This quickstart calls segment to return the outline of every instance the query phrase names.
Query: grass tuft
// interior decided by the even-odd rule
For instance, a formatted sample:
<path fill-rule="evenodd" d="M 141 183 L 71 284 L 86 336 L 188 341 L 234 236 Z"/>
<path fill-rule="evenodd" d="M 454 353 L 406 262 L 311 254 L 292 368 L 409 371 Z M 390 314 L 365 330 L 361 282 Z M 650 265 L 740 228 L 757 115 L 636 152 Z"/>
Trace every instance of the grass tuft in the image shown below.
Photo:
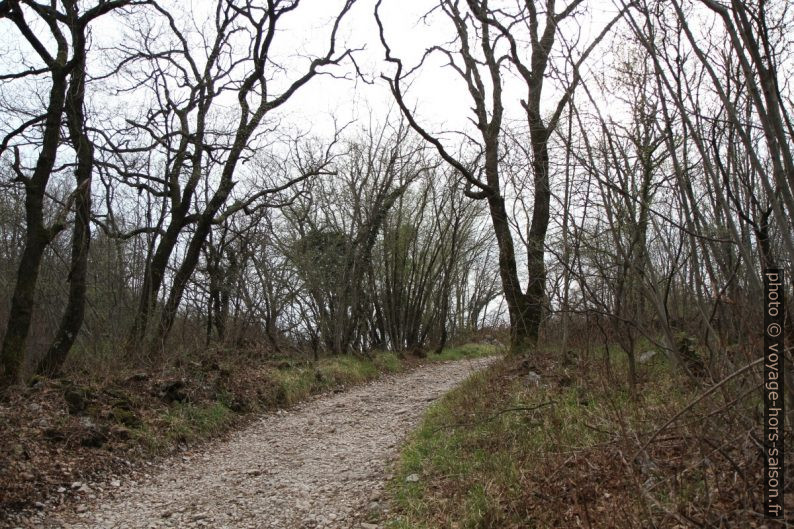
<path fill-rule="evenodd" d="M 427 357 L 432 361 L 449 361 L 478 358 L 494 355 L 499 351 L 499 347 L 490 344 L 474 343 L 460 345 L 446 348 L 440 354 L 432 354 Z"/>
<path fill-rule="evenodd" d="M 715 416 L 714 409 L 726 405 L 719 398 L 692 411 L 695 415 L 659 437 L 634 460 L 643 440 L 694 399 L 700 390 L 685 383 L 662 359 L 642 368 L 638 394 L 634 399 L 624 384 L 608 379 L 592 364 L 577 359 L 578 366 L 563 365 L 550 354 L 545 358 L 533 358 L 533 365 L 508 357 L 487 370 L 475 374 L 428 409 L 419 428 L 411 434 L 404 447 L 388 489 L 394 510 L 386 526 L 390 529 L 450 529 L 596 527 L 636 527 L 645 526 L 672 527 L 687 516 L 709 527 L 730 512 L 731 523 L 747 526 L 759 498 L 752 497 L 762 490 L 761 482 L 749 489 L 742 480 L 756 480 L 758 464 L 747 438 L 747 425 L 735 416 Z M 739 405 L 742 411 L 753 407 L 751 394 Z M 542 373 L 539 386 L 530 371 Z M 725 439 L 737 439 L 727 445 Z"/>

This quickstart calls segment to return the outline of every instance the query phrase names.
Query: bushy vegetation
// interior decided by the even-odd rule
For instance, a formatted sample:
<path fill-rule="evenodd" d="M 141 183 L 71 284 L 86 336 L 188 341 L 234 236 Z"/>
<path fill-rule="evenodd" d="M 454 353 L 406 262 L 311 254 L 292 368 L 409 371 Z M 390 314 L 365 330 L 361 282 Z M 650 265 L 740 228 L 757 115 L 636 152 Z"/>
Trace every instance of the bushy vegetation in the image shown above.
<path fill-rule="evenodd" d="M 760 471 L 763 465 L 752 439 L 762 433 L 755 417 L 758 402 L 753 380 L 734 380 L 724 385 L 725 394 L 744 394 L 738 402 L 727 403 L 719 393 L 686 408 L 704 393 L 700 388 L 685 383 L 662 356 L 640 367 L 637 394 L 605 372 L 601 357 L 570 357 L 568 363 L 559 362 L 559 352 L 539 355 L 530 363 L 507 359 L 488 370 L 475 374 L 431 408 L 404 448 L 389 489 L 395 512 L 387 526 L 393 529 L 448 529 L 598 527 L 751 527 L 762 522 L 758 510 L 763 490 Z M 613 376 L 624 377 L 628 367 L 623 355 L 612 358 Z M 687 412 L 668 425 L 685 408 Z M 787 449 L 794 449 L 790 436 Z"/>
<path fill-rule="evenodd" d="M 364 9 L 360 0 L 213 0 L 189 10 L 178 0 L 0 0 L 0 31 L 5 37 L 0 72 L 0 399 L 4 407 L 2 471 L 30 475 L 31 460 L 50 465 L 52 450 L 30 458 L 24 443 L 38 434 L 80 450 L 108 445 L 170 447 L 224 431 L 240 416 L 399 370 L 414 357 L 453 359 L 487 352 L 481 347 L 448 348 L 505 327 L 499 339 L 517 359 L 473 380 L 432 412 L 403 462 L 408 473 L 396 491 L 406 524 L 486 527 L 627 524 L 729 525 L 753 522 L 763 444 L 758 439 L 761 335 L 766 327 L 765 284 L 776 278 L 774 296 L 791 298 L 794 272 L 794 96 L 790 0 L 635 0 L 608 11 L 588 0 L 377 2 Z M 328 118 L 293 119 L 296 105 L 333 99 L 325 81 L 341 89 Z M 787 375 L 779 393 L 794 424 L 794 372 L 790 348 L 776 354 Z M 794 329 L 794 310 L 779 314 L 781 339 Z M 35 479 L 23 479 L 15 495 L 28 495 Z M 48 409 L 55 421 L 38 421 L 36 407 Z M 356 31 L 364 13 L 369 31 Z"/>

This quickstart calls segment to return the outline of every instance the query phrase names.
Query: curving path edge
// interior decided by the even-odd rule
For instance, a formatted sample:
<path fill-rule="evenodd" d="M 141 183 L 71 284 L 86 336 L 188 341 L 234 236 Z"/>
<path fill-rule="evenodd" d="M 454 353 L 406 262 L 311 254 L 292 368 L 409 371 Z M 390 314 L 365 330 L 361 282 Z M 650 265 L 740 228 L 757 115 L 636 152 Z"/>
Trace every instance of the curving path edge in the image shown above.
<path fill-rule="evenodd" d="M 263 529 L 270 528 L 299 529 L 376 528 L 366 520 L 384 510 L 381 498 L 390 463 L 398 453 L 400 440 L 416 426 L 428 405 L 461 382 L 474 371 L 483 368 L 493 360 L 488 358 L 425 365 L 410 372 L 387 376 L 341 393 L 316 397 L 289 410 L 269 413 L 221 442 L 211 443 L 197 451 L 167 459 L 152 468 L 147 476 L 96 492 L 87 489 L 88 499 L 74 511 L 48 513 L 27 527 L 72 529 L 193 528 Z"/>

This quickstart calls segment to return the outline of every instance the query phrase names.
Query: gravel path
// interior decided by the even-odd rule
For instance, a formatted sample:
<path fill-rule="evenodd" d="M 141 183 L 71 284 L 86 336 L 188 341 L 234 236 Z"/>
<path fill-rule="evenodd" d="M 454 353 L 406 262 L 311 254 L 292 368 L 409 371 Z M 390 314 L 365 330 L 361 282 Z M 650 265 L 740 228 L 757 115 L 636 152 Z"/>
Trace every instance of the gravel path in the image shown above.
<path fill-rule="evenodd" d="M 92 498 L 72 512 L 51 514 L 38 519 L 31 527 L 52 528 L 194 528 L 367 528 L 374 529 L 378 525 L 367 523 L 385 509 L 380 501 L 389 463 L 397 453 L 400 440 L 416 425 L 426 407 L 477 369 L 484 367 L 490 360 L 482 359 L 428 365 L 404 374 L 389 376 L 338 394 L 322 396 L 291 409 L 266 415 L 222 442 L 212 444 L 199 451 L 167 460 L 153 469 L 148 477 L 106 488 L 104 492 L 90 491 Z"/>

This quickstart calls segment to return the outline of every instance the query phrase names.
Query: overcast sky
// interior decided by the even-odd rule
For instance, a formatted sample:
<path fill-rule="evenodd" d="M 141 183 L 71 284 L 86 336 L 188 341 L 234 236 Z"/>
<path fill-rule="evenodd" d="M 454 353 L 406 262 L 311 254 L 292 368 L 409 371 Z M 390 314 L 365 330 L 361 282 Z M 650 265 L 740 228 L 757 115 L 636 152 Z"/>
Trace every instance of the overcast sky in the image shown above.
<path fill-rule="evenodd" d="M 385 82 L 378 78 L 380 73 L 394 70 L 386 63 L 373 13 L 376 0 L 359 0 L 345 21 L 342 35 L 352 48 L 365 48 L 356 53 L 356 62 L 369 78 L 374 80 L 374 86 L 364 83 L 349 70 L 350 81 L 323 77 L 315 80 L 290 103 L 287 109 L 295 123 L 311 123 L 315 131 L 330 130 L 328 116 L 335 115 L 342 121 L 367 117 L 371 110 L 380 120 L 390 109 L 395 116 L 398 112 Z M 430 124 L 437 130 L 460 130 L 471 116 L 471 99 L 463 83 L 451 69 L 443 66 L 445 61 L 436 54 L 415 77 L 408 93 L 408 101 L 417 108 L 423 124 Z M 387 39 L 394 53 L 404 61 L 406 67 L 415 65 L 427 47 L 450 40 L 453 34 L 449 23 L 440 12 L 425 20 L 422 16 L 437 3 L 433 0 L 384 0 L 381 9 Z M 282 42 L 296 42 L 296 48 L 315 49 L 325 41 L 321 40 L 341 1 L 315 0 L 305 4 L 311 8 L 300 17 L 293 17 L 288 24 L 289 38 Z M 577 27 L 567 26 L 562 29 L 572 39 L 581 32 L 581 43 L 588 43 L 617 11 L 612 0 L 591 0 L 588 4 L 588 12 L 577 21 Z M 522 82 L 507 80 L 504 100 L 508 118 L 521 119 L 520 99 L 526 96 Z M 547 88 L 550 101 L 557 101 L 551 80 Z M 597 62 L 605 53 L 593 57 Z M 605 42 L 602 46 L 606 49 L 610 44 Z"/>
<path fill-rule="evenodd" d="M 387 86 L 378 76 L 383 72 L 392 70 L 384 61 L 384 54 L 373 15 L 375 0 L 358 0 L 346 18 L 340 32 L 340 44 L 361 49 L 354 54 L 359 67 L 374 84 L 370 85 L 357 78 L 350 65 L 333 70 L 338 74 L 347 73 L 349 80 L 320 76 L 305 86 L 282 110 L 283 118 L 304 130 L 323 136 L 332 132 L 332 116 L 340 123 L 362 118 L 367 121 L 371 111 L 377 121 L 383 121 L 389 109 L 395 117 L 398 113 Z M 443 67 L 444 60 L 437 54 L 416 75 L 408 92 L 407 100 L 418 110 L 422 123 L 434 130 L 459 130 L 469 126 L 471 100 L 462 82 L 450 68 Z M 450 24 L 440 12 L 424 20 L 422 16 L 436 4 L 436 0 L 384 0 L 381 10 L 387 38 L 395 53 L 409 66 L 415 65 L 427 47 L 450 40 L 453 34 Z M 325 51 L 331 24 L 344 0 L 302 0 L 299 9 L 284 18 L 274 51 L 283 64 L 289 64 L 288 56 L 303 68 L 288 74 L 290 78 L 296 77 L 306 68 L 306 56 L 315 56 Z M 574 26 L 569 25 L 562 28 L 563 35 L 572 40 L 580 34 L 580 43 L 587 43 L 616 11 L 615 0 L 590 0 L 585 3 L 588 12 L 576 18 Z M 15 69 L 9 62 L 16 63 L 27 47 L 9 21 L 4 19 L 0 23 L 0 45 L 6 72 Z M 93 45 L 92 57 L 100 56 L 99 46 L 111 43 L 123 34 L 111 17 L 103 17 L 92 25 Z M 176 16 L 192 14 L 199 24 L 212 13 L 215 0 L 173 0 L 174 12 Z M 508 75 L 504 98 L 507 118 L 521 119 L 522 111 L 519 102 L 526 92 L 521 82 L 511 82 Z M 550 80 L 544 90 L 549 100 L 557 100 Z M 595 55 L 591 63 L 606 55 L 602 52 Z M 42 26 L 38 34 L 46 36 L 49 32 Z M 512 5 L 514 1 L 506 0 L 505 4 Z M 611 43 L 605 42 L 602 47 L 607 48 Z"/>

